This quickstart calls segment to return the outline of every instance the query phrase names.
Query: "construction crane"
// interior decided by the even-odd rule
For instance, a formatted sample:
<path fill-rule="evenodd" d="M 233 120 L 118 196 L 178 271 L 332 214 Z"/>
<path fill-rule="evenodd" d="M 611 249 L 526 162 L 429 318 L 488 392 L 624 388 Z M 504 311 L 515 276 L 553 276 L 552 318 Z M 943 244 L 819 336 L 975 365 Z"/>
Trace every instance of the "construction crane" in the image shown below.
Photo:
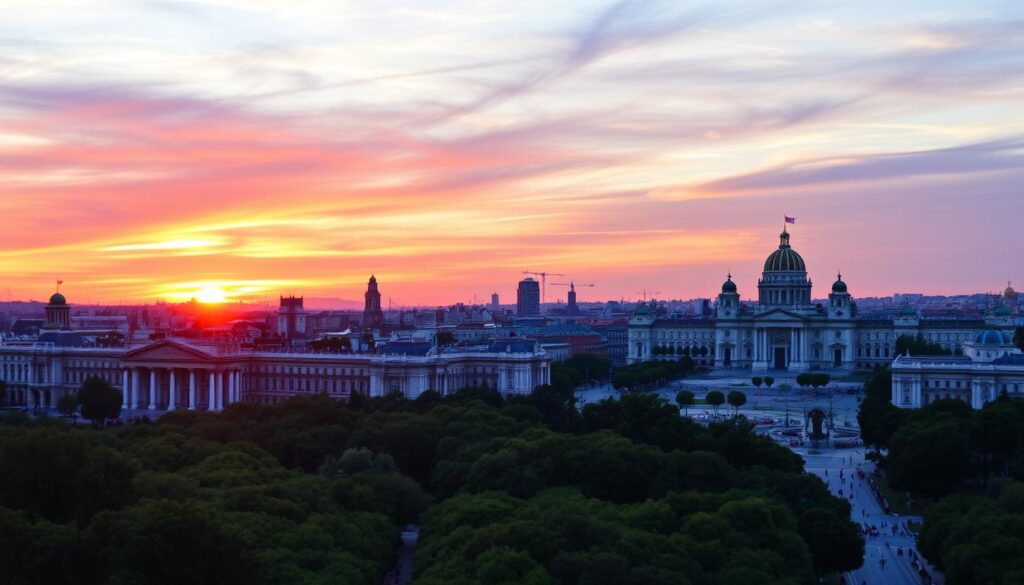
<path fill-rule="evenodd" d="M 551 276 L 566 276 L 566 274 L 559 273 L 541 272 L 535 272 L 526 270 L 521 273 L 528 275 L 533 275 L 541 277 L 541 295 L 542 293 L 541 301 L 542 303 L 546 302 L 546 277 L 550 275 Z"/>
<path fill-rule="evenodd" d="M 646 301 L 649 293 L 652 297 L 656 295 L 661 294 L 661 291 L 650 291 L 645 289 L 641 291 L 636 291 L 635 295 L 636 294 L 642 294 L 644 303 Z"/>
<path fill-rule="evenodd" d="M 555 286 L 570 286 L 570 290 L 574 290 L 575 286 L 588 287 L 593 287 L 597 285 L 590 283 L 576 283 L 572 281 L 569 283 L 551 283 Z"/>

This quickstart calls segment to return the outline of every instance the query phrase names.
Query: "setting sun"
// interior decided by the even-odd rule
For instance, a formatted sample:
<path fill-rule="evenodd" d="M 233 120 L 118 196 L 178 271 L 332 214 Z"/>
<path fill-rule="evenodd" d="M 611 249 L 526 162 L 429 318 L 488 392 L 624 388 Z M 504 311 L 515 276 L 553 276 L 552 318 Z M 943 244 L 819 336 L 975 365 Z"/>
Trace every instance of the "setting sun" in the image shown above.
<path fill-rule="evenodd" d="M 199 302 L 208 304 L 223 303 L 227 297 L 227 293 L 221 288 L 214 286 L 209 286 L 203 288 L 196 292 L 195 297 Z"/>

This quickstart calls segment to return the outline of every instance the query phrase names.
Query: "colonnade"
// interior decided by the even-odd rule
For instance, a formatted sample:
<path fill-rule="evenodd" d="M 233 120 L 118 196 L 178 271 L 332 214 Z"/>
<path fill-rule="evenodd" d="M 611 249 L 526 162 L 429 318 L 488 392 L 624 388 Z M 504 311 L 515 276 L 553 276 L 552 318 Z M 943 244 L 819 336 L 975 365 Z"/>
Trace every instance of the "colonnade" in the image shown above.
<path fill-rule="evenodd" d="M 183 408 L 190 410 L 205 409 L 209 411 L 220 411 L 227 405 L 241 400 L 242 370 L 235 368 L 214 369 L 197 367 L 183 367 L 134 366 L 123 369 L 122 398 L 122 409 L 172 410 Z"/>

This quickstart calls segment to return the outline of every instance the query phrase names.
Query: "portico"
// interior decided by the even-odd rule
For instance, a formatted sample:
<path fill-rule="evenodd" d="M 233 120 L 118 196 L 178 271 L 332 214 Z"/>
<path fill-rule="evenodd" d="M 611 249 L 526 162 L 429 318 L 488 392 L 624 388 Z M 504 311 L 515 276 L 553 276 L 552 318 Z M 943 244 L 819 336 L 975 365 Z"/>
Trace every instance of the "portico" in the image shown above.
<path fill-rule="evenodd" d="M 122 383 L 123 408 L 133 410 L 167 411 L 179 409 L 217 411 L 223 410 L 225 406 L 241 400 L 244 375 L 244 363 L 223 359 L 198 347 L 178 343 L 173 340 L 165 340 L 128 352 L 123 360 Z"/>

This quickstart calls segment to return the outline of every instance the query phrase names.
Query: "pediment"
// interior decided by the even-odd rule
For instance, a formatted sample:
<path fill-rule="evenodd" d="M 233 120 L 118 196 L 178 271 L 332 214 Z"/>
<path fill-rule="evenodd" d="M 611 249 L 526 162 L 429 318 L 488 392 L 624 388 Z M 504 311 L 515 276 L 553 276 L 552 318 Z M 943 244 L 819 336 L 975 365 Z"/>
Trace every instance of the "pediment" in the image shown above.
<path fill-rule="evenodd" d="M 784 309 L 780 308 L 774 308 L 756 315 L 756 320 L 761 321 L 766 320 L 776 322 L 792 322 L 797 321 L 802 322 L 808 320 L 807 316 Z"/>
<path fill-rule="evenodd" d="M 199 348 L 170 340 L 160 340 L 142 347 L 129 351 L 126 356 L 127 361 L 194 361 L 198 360 L 207 361 L 212 359 L 213 355 Z"/>

